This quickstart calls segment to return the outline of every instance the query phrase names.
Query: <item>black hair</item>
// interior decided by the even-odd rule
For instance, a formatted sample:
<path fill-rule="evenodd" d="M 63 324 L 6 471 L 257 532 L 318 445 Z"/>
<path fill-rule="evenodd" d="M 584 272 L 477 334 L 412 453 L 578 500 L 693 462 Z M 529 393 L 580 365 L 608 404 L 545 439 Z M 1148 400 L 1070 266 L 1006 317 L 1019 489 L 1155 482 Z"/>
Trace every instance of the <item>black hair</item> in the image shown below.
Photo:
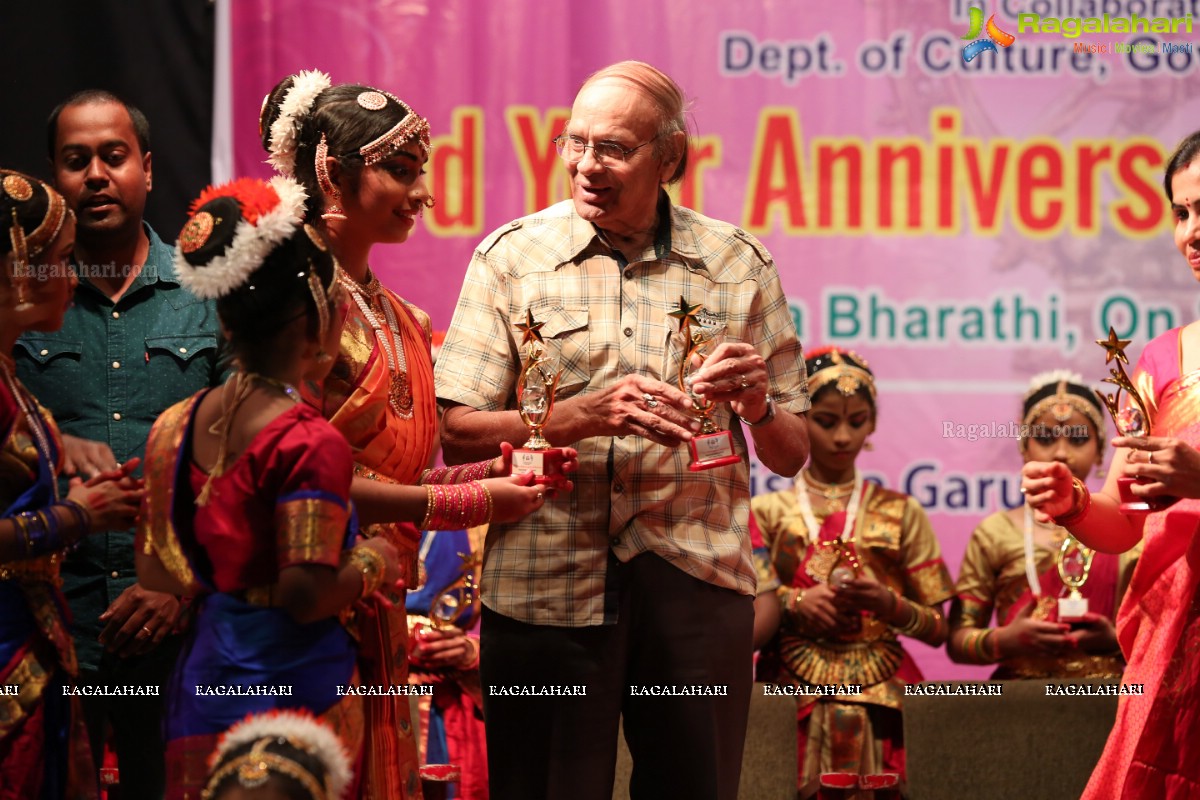
<path fill-rule="evenodd" d="M 1164 175 L 1164 191 L 1169 202 L 1173 202 L 1172 180 L 1175 173 L 1180 170 L 1185 168 L 1200 155 L 1200 131 L 1196 131 L 1185 138 L 1177 147 L 1168 160 Z"/>
<path fill-rule="evenodd" d="M 132 122 L 140 151 L 140 155 L 144 156 L 151 151 L 150 126 L 147 118 L 141 110 L 109 91 L 101 89 L 86 89 L 73 94 L 55 107 L 50 114 L 47 121 L 47 153 L 52 163 L 55 159 L 59 117 L 66 108 L 82 105 L 112 103 L 120 105 L 126 110 Z"/>
<path fill-rule="evenodd" d="M 323 287 L 329 287 L 333 281 L 334 261 L 327 249 L 322 251 L 302 229 L 293 237 L 273 250 L 244 286 L 218 299 L 216 303 L 217 312 L 226 331 L 232 352 L 250 371 L 261 371 L 261 366 L 277 356 L 279 348 L 278 336 L 284 327 L 302 313 L 306 316 L 306 334 L 310 339 L 318 336 L 320 315 L 306 277 L 309 270 L 315 271 Z M 327 308 L 325 312 L 332 316 L 332 308 Z M 312 235 L 320 237 L 314 229 Z"/>
<path fill-rule="evenodd" d="M 309 774 L 322 786 L 326 786 L 326 768 L 324 763 L 315 753 L 311 753 L 293 744 L 286 738 L 281 736 L 270 740 L 264 747 L 265 752 L 276 754 L 296 763 L 298 767 Z M 280 791 L 290 800 L 314 800 L 309 792 L 299 780 L 279 770 L 269 769 L 271 785 Z M 209 773 L 214 773 L 223 765 L 234 759 L 247 755 L 259 741 L 255 740 L 244 743 L 227 751 Z M 236 784 L 238 780 L 238 771 L 234 770 L 224 777 L 217 785 L 209 787 L 212 791 L 212 796 L 219 799 L 225 790 Z"/>
<path fill-rule="evenodd" d="M 320 216 L 323 196 L 315 172 L 315 155 L 321 136 L 325 136 L 329 155 L 337 157 L 352 189 L 356 187 L 364 164 L 358 149 L 388 132 L 412 112 L 392 95 L 362 84 L 342 84 L 327 88 L 318 95 L 310 112 L 300 121 L 295 158 L 294 177 L 305 189 L 309 197 L 307 219 L 314 223 Z M 260 120 L 261 144 L 269 151 L 271 125 L 279 118 L 282 103 L 294 83 L 294 76 L 289 76 L 275 86 L 265 99 Z M 386 98 L 386 104 L 378 110 L 369 110 L 358 103 L 358 96 L 365 92 L 374 92 Z"/>
<path fill-rule="evenodd" d="M 332 306 L 318 310 L 309 282 L 309 274 L 314 272 L 327 296 L 334 280 L 336 262 L 320 233 L 309 224 L 302 224 L 284 241 L 276 245 L 241 285 L 217 298 L 216 308 L 234 356 L 250 371 L 260 371 L 279 355 L 280 350 L 298 344 L 283 342 L 279 338 L 289 324 L 302 315 L 306 317 L 306 334 L 310 339 L 318 337 L 322 313 L 332 316 Z M 237 198 L 225 195 L 209 200 L 198 208 L 180 236 L 182 257 L 192 266 L 202 268 L 227 251 L 244 217 Z M 207 215 L 208 225 L 201 244 L 188 247 L 189 229 L 201 215 Z"/>

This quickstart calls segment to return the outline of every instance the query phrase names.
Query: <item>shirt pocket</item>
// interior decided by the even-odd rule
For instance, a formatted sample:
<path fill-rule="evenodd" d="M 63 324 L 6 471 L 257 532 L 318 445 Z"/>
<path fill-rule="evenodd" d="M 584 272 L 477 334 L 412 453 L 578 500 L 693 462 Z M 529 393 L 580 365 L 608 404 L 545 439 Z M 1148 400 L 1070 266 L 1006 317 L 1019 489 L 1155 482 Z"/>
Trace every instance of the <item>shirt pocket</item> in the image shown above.
<path fill-rule="evenodd" d="M 75 341 L 47 337 L 23 336 L 16 343 L 15 353 L 17 360 L 25 362 L 36 377 L 29 382 L 40 389 L 50 383 L 63 389 L 79 385 L 83 345 L 82 341 Z"/>
<path fill-rule="evenodd" d="M 52 370 L 77 370 L 82 357 L 82 342 L 43 337 L 24 336 L 17 341 L 17 353 L 31 363 L 36 371 L 41 372 Z"/>
<path fill-rule="evenodd" d="M 541 331 L 548 355 L 557 355 L 562 373 L 556 395 L 559 399 L 581 392 L 588 384 L 591 376 L 590 362 L 591 358 L 590 346 L 589 311 L 584 307 L 554 307 L 534 311 L 534 317 L 543 321 Z"/>
<path fill-rule="evenodd" d="M 661 380 L 686 391 L 682 379 L 694 371 L 723 343 L 736 343 L 741 339 L 731 334 L 724 311 L 709 311 L 707 306 L 702 306 L 697 318 L 697 324 L 704 329 L 698 346 L 685 337 L 676 318 L 665 315 L 666 329 L 663 335 L 663 353 L 661 365 Z M 699 348 L 691 361 L 690 368 L 684 369 L 686 353 L 695 346 Z M 674 306 L 669 311 L 674 311 L 678 308 Z"/>
<path fill-rule="evenodd" d="M 216 349 L 216 340 L 210 335 L 175 335 L 170 336 L 146 337 L 145 343 L 148 374 L 153 386 L 165 389 L 174 386 L 179 386 L 182 378 L 191 372 L 208 369 L 209 362 Z M 189 380 L 188 385 L 203 385 L 208 381 L 202 381 L 197 384 L 195 380 Z M 189 393 L 185 391 L 180 397 Z"/>

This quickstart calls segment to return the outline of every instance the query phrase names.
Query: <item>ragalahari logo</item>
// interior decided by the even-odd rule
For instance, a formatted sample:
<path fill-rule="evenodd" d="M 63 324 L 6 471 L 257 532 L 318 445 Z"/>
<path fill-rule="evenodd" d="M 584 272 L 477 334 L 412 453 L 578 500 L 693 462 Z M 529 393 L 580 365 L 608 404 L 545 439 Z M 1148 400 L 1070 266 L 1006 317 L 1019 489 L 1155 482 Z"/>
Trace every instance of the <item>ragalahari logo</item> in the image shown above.
<path fill-rule="evenodd" d="M 1012 45 L 1015 40 L 1014 36 L 1002 30 L 996 25 L 994 14 L 989 17 L 985 26 L 983 22 L 983 12 L 981 8 L 973 6 L 969 10 L 969 18 L 970 28 L 968 33 L 960 38 L 964 40 L 973 40 L 962 48 L 962 55 L 964 62 L 969 63 L 980 54 L 986 51 L 998 52 L 996 44 L 1006 48 Z M 985 29 L 988 38 L 978 38 Z"/>

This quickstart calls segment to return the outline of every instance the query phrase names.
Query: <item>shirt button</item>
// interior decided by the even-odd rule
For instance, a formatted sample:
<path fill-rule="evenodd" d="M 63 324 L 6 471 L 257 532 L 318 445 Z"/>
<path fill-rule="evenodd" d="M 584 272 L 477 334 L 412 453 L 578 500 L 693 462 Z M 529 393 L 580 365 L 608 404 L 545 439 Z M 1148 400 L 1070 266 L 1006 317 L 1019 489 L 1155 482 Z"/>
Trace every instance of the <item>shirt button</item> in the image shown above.
<path fill-rule="evenodd" d="M 113 319 L 119 319 L 120 315 L 120 313 L 116 311 L 113 311 L 111 315 Z"/>
<path fill-rule="evenodd" d="M 619 537 L 610 537 L 610 545 L 613 547 L 617 547 L 620 545 L 620 541 Z"/>
<path fill-rule="evenodd" d="M 625 336 L 630 337 L 633 335 L 633 330 L 631 327 L 628 327 L 624 328 L 623 332 Z"/>
<path fill-rule="evenodd" d="M 624 488 L 622 484 L 618 483 L 613 485 L 613 489 L 614 493 L 619 494 L 623 493 Z"/>
<path fill-rule="evenodd" d="M 112 572 L 111 573 L 111 578 L 115 579 L 119 578 L 119 573 L 118 571 L 114 571 Z"/>
<path fill-rule="evenodd" d="M 40 350 L 40 356 L 46 356 L 50 353 L 48 349 L 44 349 Z"/>
<path fill-rule="evenodd" d="M 115 369 L 119 369 L 120 367 L 120 362 L 116 361 L 112 362 L 112 368 Z"/>
<path fill-rule="evenodd" d="M 118 412 L 117 412 L 113 414 L 113 419 L 119 421 L 120 421 L 122 417 L 120 413 Z"/>
<path fill-rule="evenodd" d="M 625 271 L 624 276 L 627 279 L 631 279 L 633 278 L 633 274 L 632 270 L 629 270 Z"/>
<path fill-rule="evenodd" d="M 178 351 L 182 354 L 186 354 L 189 350 L 185 347 L 180 347 Z"/>

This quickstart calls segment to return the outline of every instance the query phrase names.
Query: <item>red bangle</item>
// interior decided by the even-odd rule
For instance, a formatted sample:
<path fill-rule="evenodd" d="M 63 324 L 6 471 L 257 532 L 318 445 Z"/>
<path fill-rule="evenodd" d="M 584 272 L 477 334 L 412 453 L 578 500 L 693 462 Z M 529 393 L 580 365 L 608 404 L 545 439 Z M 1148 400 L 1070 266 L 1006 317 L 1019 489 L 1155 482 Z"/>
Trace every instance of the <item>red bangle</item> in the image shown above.
<path fill-rule="evenodd" d="M 1091 505 L 1091 495 L 1087 486 L 1079 478 L 1073 478 L 1073 503 L 1071 508 L 1065 513 L 1054 518 L 1057 525 L 1068 528 L 1079 523 L 1088 515 Z"/>

